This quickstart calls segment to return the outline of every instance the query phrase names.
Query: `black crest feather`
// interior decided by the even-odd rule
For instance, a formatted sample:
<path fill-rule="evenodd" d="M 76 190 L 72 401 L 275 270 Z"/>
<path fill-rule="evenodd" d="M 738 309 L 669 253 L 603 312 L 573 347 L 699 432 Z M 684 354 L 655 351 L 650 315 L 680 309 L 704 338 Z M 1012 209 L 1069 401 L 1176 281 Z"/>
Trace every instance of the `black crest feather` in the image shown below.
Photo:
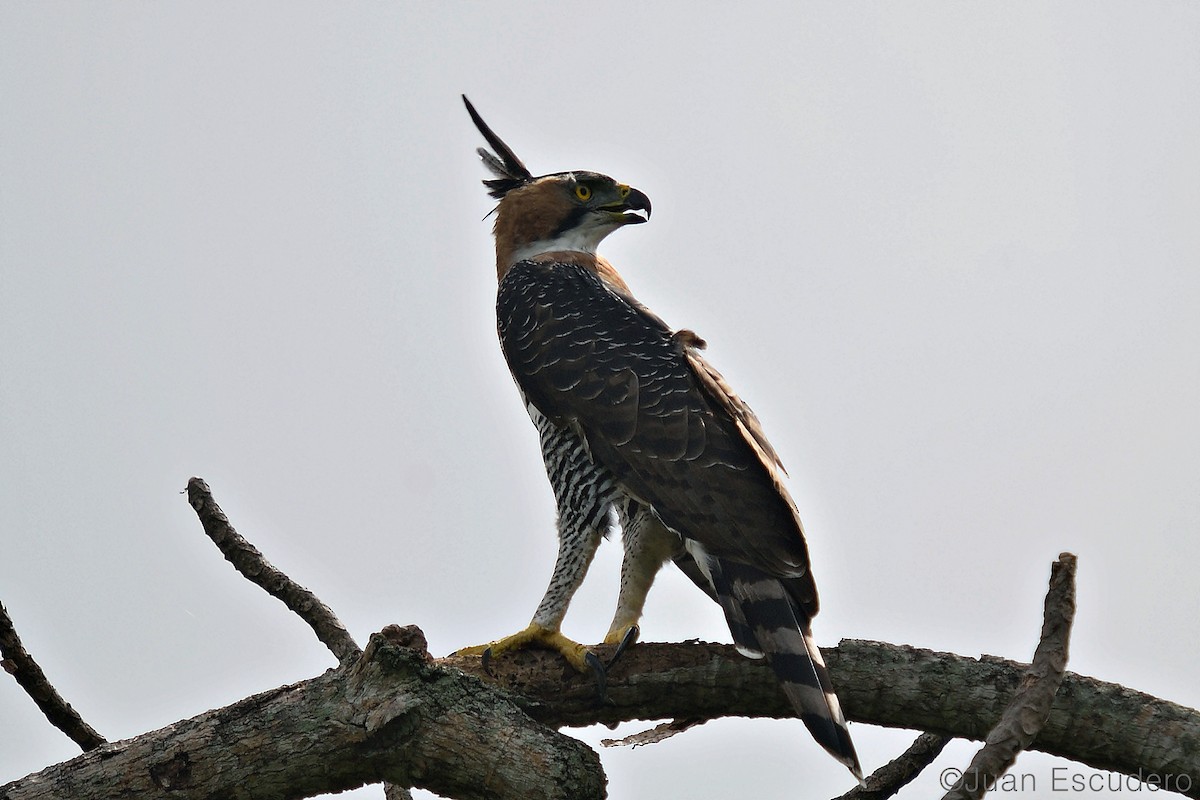
<path fill-rule="evenodd" d="M 483 120 L 464 93 L 461 97 L 474 124 L 495 152 L 491 152 L 484 148 L 478 148 L 477 152 L 485 165 L 497 178 L 483 181 L 488 190 L 489 195 L 497 199 L 502 198 L 509 192 L 532 180 L 533 176 L 523 163 L 513 152 L 491 129 Z"/>

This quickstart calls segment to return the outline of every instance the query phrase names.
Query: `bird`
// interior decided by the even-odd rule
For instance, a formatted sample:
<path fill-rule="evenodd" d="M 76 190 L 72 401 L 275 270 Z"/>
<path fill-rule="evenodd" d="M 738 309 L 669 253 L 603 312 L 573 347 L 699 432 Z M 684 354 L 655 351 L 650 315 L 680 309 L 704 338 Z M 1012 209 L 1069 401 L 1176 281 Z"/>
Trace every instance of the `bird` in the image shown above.
<path fill-rule="evenodd" d="M 673 329 L 636 298 L 614 266 L 595 251 L 602 240 L 617 229 L 649 221 L 652 203 L 644 192 L 597 172 L 580 170 L 534 176 L 462 95 L 468 115 L 491 149 L 476 150 L 492 177 L 482 182 L 498 204 L 493 212 L 497 279 L 497 331 L 503 354 L 538 436 L 557 511 L 558 554 L 545 594 L 526 629 L 502 639 L 457 651 L 490 659 L 527 646 L 555 650 L 580 672 L 604 670 L 589 648 L 561 634 L 561 623 L 602 539 L 619 526 L 624 550 L 616 612 L 603 642 L 624 647 L 636 640 L 647 594 L 659 569 L 670 561 L 721 607 L 738 650 L 745 656 L 767 660 L 790 703 L 817 742 L 862 781 L 862 772 L 843 712 L 810 627 L 819 605 L 802 524 L 782 477 L 787 473 L 753 412 L 701 353 L 707 343 L 690 329 Z"/>

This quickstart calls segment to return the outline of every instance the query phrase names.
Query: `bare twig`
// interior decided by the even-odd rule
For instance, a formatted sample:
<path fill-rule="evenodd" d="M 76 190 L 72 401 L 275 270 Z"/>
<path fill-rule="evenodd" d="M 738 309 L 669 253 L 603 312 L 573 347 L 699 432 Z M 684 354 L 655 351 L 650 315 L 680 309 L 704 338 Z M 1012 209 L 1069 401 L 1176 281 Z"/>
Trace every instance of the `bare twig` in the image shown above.
<path fill-rule="evenodd" d="M 1076 556 L 1063 552 L 1052 568 L 1050 583 L 1044 606 L 1044 622 L 1040 639 L 1031 664 L 1011 702 L 955 785 L 946 794 L 942 800 L 979 800 L 1015 761 L 1018 754 L 1028 747 L 1045 723 L 1064 676 L 1068 657 L 1069 634 L 1075 611 L 1075 586 Z"/>
<path fill-rule="evenodd" d="M 658 725 L 651 729 L 642 731 L 620 739 L 602 739 L 601 744 L 606 747 L 630 746 L 634 747 L 657 743 L 704 723 L 707 720 L 699 719 L 675 719 Z"/>
<path fill-rule="evenodd" d="M 863 785 L 855 787 L 835 800 L 884 800 L 893 796 L 902 788 L 918 776 L 923 769 L 935 760 L 949 741 L 949 737 L 931 733 L 922 733 L 905 752 L 878 769 L 866 778 Z"/>
<path fill-rule="evenodd" d="M 85 751 L 93 750 L 107 741 L 83 719 L 49 682 L 42 670 L 33 658 L 24 648 L 7 611 L 0 603 L 0 664 L 31 697 L 50 723 L 61 730 Z"/>
<path fill-rule="evenodd" d="M 189 501 L 196 512 L 206 533 L 224 555 L 242 575 L 278 599 L 310 625 L 320 641 L 325 644 L 342 665 L 361 656 L 362 651 L 333 612 L 310 591 L 299 585 L 268 562 L 260 551 L 238 534 L 212 496 L 211 491 L 203 479 L 194 476 L 188 481 L 187 490 Z"/>

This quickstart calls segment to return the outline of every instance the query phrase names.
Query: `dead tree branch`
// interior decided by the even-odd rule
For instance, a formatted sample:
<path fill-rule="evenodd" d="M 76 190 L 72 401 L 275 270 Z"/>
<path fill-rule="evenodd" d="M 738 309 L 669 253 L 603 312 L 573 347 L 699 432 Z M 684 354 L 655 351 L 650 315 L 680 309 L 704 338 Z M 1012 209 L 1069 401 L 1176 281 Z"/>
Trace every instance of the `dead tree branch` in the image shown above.
<path fill-rule="evenodd" d="M 105 743 L 105 739 L 96 730 L 86 723 L 69 703 L 57 692 L 33 657 L 23 647 L 12 620 L 4 606 L 0 604 L 0 664 L 30 696 L 49 722 L 62 731 L 85 751 L 91 750 Z"/>
<path fill-rule="evenodd" d="M 345 664 L 362 655 L 362 651 L 332 610 L 312 593 L 295 583 L 285 574 L 273 567 L 257 549 L 235 531 L 224 513 L 216 503 L 206 482 L 202 478 L 194 477 L 188 483 L 189 502 L 197 512 L 203 528 L 225 556 L 243 576 L 282 601 L 314 630 L 319 639 L 327 646 L 339 662 Z M 385 800 L 410 800 L 412 794 L 407 787 L 384 782 Z M 419 650 L 425 652 L 425 645 L 422 633 Z"/>
<path fill-rule="evenodd" d="M 360 659 L 307 681 L 267 692 L 129 740 L 110 744 L 0 788 L 0 800 L 98 800 L 105 798 L 170 796 L 182 800 L 222 797 L 255 800 L 308 797 L 383 781 L 428 789 L 442 796 L 470 800 L 505 798 L 541 798 L 545 800 L 604 797 L 605 780 L 597 754 L 585 745 L 531 720 L 512 700 L 460 672 L 430 664 L 426 654 L 400 647 L 377 633 Z"/>
<path fill-rule="evenodd" d="M 510 654 L 491 663 L 495 678 L 484 677 L 477 658 L 446 658 L 433 663 L 387 643 L 369 648 L 356 691 L 349 690 L 349 666 L 94 752 L 0 788 L 0 800 L 54 797 L 46 786 L 73 788 L 64 795 L 83 800 L 125 796 L 118 787 L 162 790 L 151 776 L 183 771 L 194 792 L 177 798 L 219 796 L 237 786 L 236 798 L 299 797 L 385 780 L 427 788 L 446 797 L 541 797 L 519 786 L 518 780 L 552 784 L 568 775 L 600 775 L 594 752 L 517 714 L 516 707 L 550 728 L 647 719 L 786 716 L 793 714 L 768 667 L 742 657 L 729 645 L 641 643 L 627 651 L 609 675 L 609 705 L 597 707 L 591 678 L 576 674 L 553 654 L 533 651 Z M 848 716 L 858 722 L 926 730 L 946 736 L 981 740 L 995 724 L 1022 680 L 1026 665 L 989 657 L 980 659 L 867 641 L 845 641 L 825 654 Z M 1187 796 L 1200 798 L 1200 781 L 1182 782 L 1178 777 L 1200 775 L 1200 712 L 1102 681 L 1067 673 L 1046 722 L 1031 747 L 1078 762 L 1166 784 L 1170 775 Z M 449 667 L 461 667 L 502 686 L 501 694 Z M 494 771 L 488 794 L 469 787 Z M 583 783 L 602 797 L 598 776 Z"/>
<path fill-rule="evenodd" d="M 440 661 L 496 683 L 518 695 L 530 715 L 554 727 L 613 723 L 637 719 L 709 719 L 725 716 L 789 718 L 793 714 L 767 666 L 740 656 L 731 645 L 640 643 L 627 650 L 608 676 L 609 705 L 595 708 L 593 687 L 587 676 L 576 675 L 551 653 L 532 651 L 508 654 L 491 662 L 492 679 L 483 674 L 477 657 L 449 657 Z M 982 740 L 995 725 L 1020 684 L 1028 665 L 988 656 L 978 659 L 906 646 L 858 640 L 844 640 L 835 648 L 822 648 L 845 713 L 854 722 L 928 731 L 952 738 Z M 1096 767 L 1150 780 L 1150 776 L 1200 776 L 1200 712 L 1107 682 L 1067 672 L 1045 724 L 1030 748 Z M 1186 795 L 1200 798 L 1200 780 L 1187 781 Z M 611 653 L 611 646 L 595 649 L 603 660 Z"/>
<path fill-rule="evenodd" d="M 331 650 L 340 663 L 345 664 L 359 657 L 362 651 L 335 614 L 310 591 L 296 583 L 268 562 L 259 550 L 238 534 L 214 499 L 206 482 L 202 478 L 194 477 L 188 481 L 187 490 L 189 502 L 197 514 L 205 532 L 231 564 L 246 578 L 280 600 L 311 627 L 320 641 Z"/>
<path fill-rule="evenodd" d="M 527 650 L 494 660 L 486 676 L 479 658 L 454 657 L 433 661 L 420 629 L 388 627 L 362 653 L 329 608 L 273 567 L 233 529 L 201 479 L 190 480 L 188 496 L 207 533 L 239 571 L 300 614 L 338 658 L 341 666 L 313 679 L 265 693 L 133 739 L 109 744 L 0 788 L 0 800 L 45 800 L 66 797 L 88 800 L 171 793 L 178 798 L 299 798 L 385 781 L 389 797 L 404 797 L 404 785 L 421 787 L 453 798 L 603 798 L 605 778 L 595 751 L 553 729 L 632 720 L 675 719 L 692 724 L 723 716 L 786 717 L 793 713 L 768 667 L 738 655 L 732 646 L 709 644 L 637 644 L 608 673 L 608 702 L 598 706 L 592 680 L 574 673 L 554 654 Z M 978 659 L 867 641 L 845 641 L 825 654 L 848 717 L 854 721 L 929 731 L 875 780 L 898 788 L 937 754 L 939 737 L 981 739 L 1013 725 L 1004 711 L 1019 688 L 1034 701 L 1017 704 L 1014 753 L 1028 746 L 1101 769 L 1115 770 L 1200 799 L 1200 781 L 1178 779 L 1200 774 L 1200 712 L 1094 679 L 1063 673 L 1073 597 L 1066 558 L 1048 596 L 1042 640 L 1032 667 L 992 657 Z M 9 620 L 3 638 L 6 668 L 20 648 Z M 610 657 L 612 646 L 599 646 L 596 654 Z"/>
<path fill-rule="evenodd" d="M 1033 659 L 1012 700 L 993 729 L 988 734 L 984 744 L 955 784 L 944 796 L 943 800 L 977 800 L 983 797 L 1000 776 L 1011 767 L 1020 752 L 1028 747 L 1045 724 L 1062 681 L 1068 659 L 1069 635 L 1075 611 L 1075 585 L 1076 557 L 1064 552 L 1053 566 L 1049 588 L 1044 605 L 1044 620 L 1041 635 Z"/>
<path fill-rule="evenodd" d="M 857 786 L 835 800 L 885 800 L 895 795 L 902 788 L 918 776 L 922 770 L 935 760 L 950 740 L 946 737 L 937 734 L 923 733 L 902 754 L 878 769 L 866 778 L 863 786 Z"/>

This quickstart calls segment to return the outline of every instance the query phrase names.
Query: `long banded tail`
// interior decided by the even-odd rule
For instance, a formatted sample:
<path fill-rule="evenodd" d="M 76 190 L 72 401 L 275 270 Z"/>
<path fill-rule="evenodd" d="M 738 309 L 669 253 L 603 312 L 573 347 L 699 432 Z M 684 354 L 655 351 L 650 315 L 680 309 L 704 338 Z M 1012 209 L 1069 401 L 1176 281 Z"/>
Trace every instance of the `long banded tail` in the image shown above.
<path fill-rule="evenodd" d="M 766 657 L 787 697 L 816 741 L 835 758 L 848 767 L 861 782 L 862 772 L 848 728 L 822 656 L 811 634 L 811 617 L 789 591 L 785 582 L 746 565 L 710 558 L 708 565 L 715 590 L 739 650 L 752 657 Z"/>

